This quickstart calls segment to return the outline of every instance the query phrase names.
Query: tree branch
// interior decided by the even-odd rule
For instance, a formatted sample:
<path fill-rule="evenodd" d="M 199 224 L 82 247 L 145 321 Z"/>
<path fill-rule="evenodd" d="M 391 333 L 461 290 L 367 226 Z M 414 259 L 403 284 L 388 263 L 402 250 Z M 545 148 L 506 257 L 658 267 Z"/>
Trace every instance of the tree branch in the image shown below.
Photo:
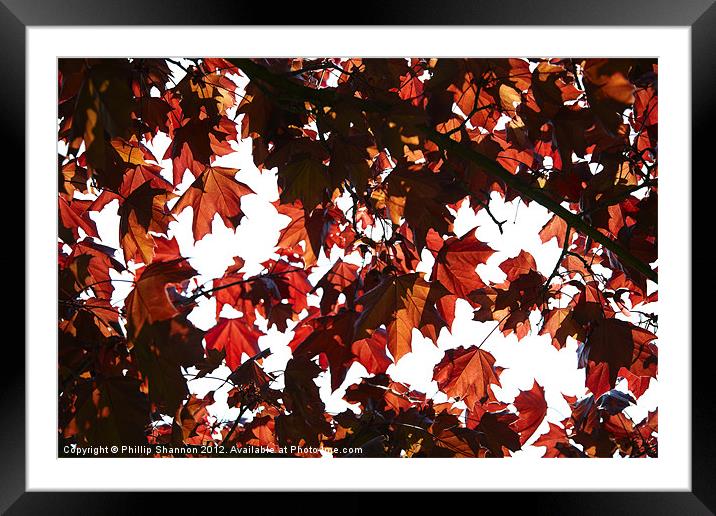
<path fill-rule="evenodd" d="M 183 304 L 187 304 L 191 303 L 200 297 L 204 296 L 241 284 L 260 280 L 265 278 L 269 278 L 277 276 L 281 276 L 295 272 L 302 271 L 305 269 L 299 268 L 294 268 L 278 272 L 271 272 L 241 279 L 209 289 L 200 289 L 192 295 L 182 300 Z"/>
<path fill-rule="evenodd" d="M 526 184 L 517 177 L 506 170 L 498 163 L 469 147 L 462 145 L 448 137 L 430 128 L 424 128 L 422 132 L 431 140 L 439 146 L 464 159 L 471 161 L 512 188 L 519 192 L 522 196 L 533 200 L 564 220 L 571 227 L 588 236 L 618 257 L 622 263 L 635 269 L 654 282 L 658 282 L 657 272 L 636 257 L 627 249 L 616 241 L 611 239 L 583 220 L 579 214 L 571 212 L 540 189 Z"/>
<path fill-rule="evenodd" d="M 504 168 L 496 161 L 465 145 L 460 144 L 448 136 L 427 126 L 416 126 L 417 131 L 443 149 L 466 160 L 473 162 L 490 174 L 518 192 L 524 197 L 536 202 L 564 220 L 571 227 L 589 237 L 617 256 L 623 264 L 636 270 L 652 281 L 658 282 L 658 275 L 650 266 L 636 257 L 620 243 L 611 239 L 583 220 L 581 215 L 568 210 L 542 190 L 527 184 Z M 308 87 L 282 76 L 278 76 L 269 70 L 249 59 L 237 58 L 229 60 L 243 71 L 252 80 L 259 80 L 279 90 L 284 95 L 297 101 L 308 101 L 322 106 L 349 105 L 368 112 L 388 112 L 394 106 L 388 103 L 344 95 L 332 88 L 317 89 Z"/>

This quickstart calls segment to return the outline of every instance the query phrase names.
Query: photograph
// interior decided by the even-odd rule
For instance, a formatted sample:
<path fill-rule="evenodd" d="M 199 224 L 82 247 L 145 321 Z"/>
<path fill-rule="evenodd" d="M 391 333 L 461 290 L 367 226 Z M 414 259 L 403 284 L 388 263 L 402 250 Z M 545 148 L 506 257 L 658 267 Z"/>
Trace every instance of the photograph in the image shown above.
<path fill-rule="evenodd" d="M 168 57 L 58 57 L 56 64 L 57 239 L 56 407 L 33 425 L 49 425 L 56 434 L 58 458 L 231 458 L 510 459 L 524 462 L 555 458 L 659 460 L 658 408 L 668 390 L 659 377 L 658 128 L 659 57 L 542 56 L 486 57 L 200 57 L 183 55 Z"/>

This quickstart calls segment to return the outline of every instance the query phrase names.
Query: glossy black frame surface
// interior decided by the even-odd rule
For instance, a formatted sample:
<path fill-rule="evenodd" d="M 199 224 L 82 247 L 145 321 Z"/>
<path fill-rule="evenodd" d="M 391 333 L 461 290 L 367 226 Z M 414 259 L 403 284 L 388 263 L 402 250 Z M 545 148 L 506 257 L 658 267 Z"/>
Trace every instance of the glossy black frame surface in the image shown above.
<path fill-rule="evenodd" d="M 98 25 L 333 25 L 337 24 L 410 25 L 613 25 L 691 26 L 691 47 L 692 170 L 701 172 L 697 193 L 709 192 L 701 183 L 714 175 L 712 154 L 703 150 L 712 148 L 714 109 L 716 101 L 716 5 L 713 0 L 691 0 L 686 4 L 664 0 L 603 0 L 599 2 L 560 0 L 456 0 L 397 2 L 361 1 L 348 13 L 340 14 L 340 2 L 302 4 L 280 4 L 239 0 L 230 2 L 175 0 L 126 0 L 120 3 L 103 0 L 0 0 L 0 46 L 5 77 L 0 83 L 5 149 L 13 149 L 12 168 L 24 168 L 25 144 L 25 31 L 27 26 Z M 716 419 L 710 356 L 712 339 L 692 339 L 692 389 L 699 406 L 692 405 L 692 449 L 683 451 L 692 455 L 692 492 L 649 492 L 475 493 L 458 495 L 445 493 L 444 503 L 454 504 L 478 496 L 510 513 L 524 506 L 531 514 L 674 514 L 695 515 L 716 513 L 716 454 L 711 422 Z M 173 501 L 180 501 L 184 513 L 218 503 L 230 503 L 242 494 L 120 493 L 26 492 L 25 473 L 25 350 L 9 330 L 3 353 L 5 366 L 0 383 L 0 512 L 11 514 L 128 514 L 160 511 Z M 291 511 L 301 506 L 318 510 L 323 507 L 350 513 L 371 512 L 377 508 L 400 504 L 401 512 L 420 511 L 421 496 L 392 496 L 382 501 L 357 493 L 335 493 L 317 503 L 314 493 L 293 493 L 283 499 Z M 705 253 L 692 253 L 692 270 L 706 270 L 713 260 Z M 703 320 L 709 308 L 692 297 L 693 321 Z M 25 226 L 15 223 L 17 234 L 10 235 L 18 249 L 25 240 Z M 24 313 L 25 324 L 32 324 L 32 313 Z M 591 489 L 589 478 L 584 479 L 585 492 Z M 272 497 L 270 512 L 279 511 Z M 692 321 L 682 321 L 685 327 L 692 328 Z M 13 291 L 24 292 L 24 284 Z M 681 205 L 673 209 L 692 209 Z M 16 193 L 23 186 L 15 184 Z M 671 344 L 688 346 L 688 342 Z"/>

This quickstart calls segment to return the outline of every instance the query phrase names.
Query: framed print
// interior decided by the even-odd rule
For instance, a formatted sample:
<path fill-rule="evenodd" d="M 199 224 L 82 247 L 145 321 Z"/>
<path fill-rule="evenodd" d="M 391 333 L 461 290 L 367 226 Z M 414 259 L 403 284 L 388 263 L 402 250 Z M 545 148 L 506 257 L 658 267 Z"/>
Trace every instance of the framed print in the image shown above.
<path fill-rule="evenodd" d="M 349 25 L 334 25 L 323 9 L 311 20 L 259 6 L 241 6 L 241 16 L 179 3 L 161 16 L 145 3 L 138 23 L 132 8 L 78 1 L 64 8 L 9 2 L 2 9 L 8 77 L 2 84 L 16 162 L 24 155 L 26 346 L 7 346 L 11 359 L 4 394 L 2 509 L 11 514 L 54 512 L 127 513 L 147 504 L 148 496 L 173 497 L 184 491 L 247 491 L 342 492 L 361 511 L 360 491 L 461 491 L 465 497 L 517 492 L 515 498 L 550 513 L 711 514 L 715 508 L 709 418 L 707 355 L 692 333 L 691 170 L 704 163 L 711 93 L 714 8 L 707 1 L 681 9 L 638 2 L 575 7 L 549 3 L 428 7 L 409 18 L 383 5 L 378 26 L 363 6 Z"/>

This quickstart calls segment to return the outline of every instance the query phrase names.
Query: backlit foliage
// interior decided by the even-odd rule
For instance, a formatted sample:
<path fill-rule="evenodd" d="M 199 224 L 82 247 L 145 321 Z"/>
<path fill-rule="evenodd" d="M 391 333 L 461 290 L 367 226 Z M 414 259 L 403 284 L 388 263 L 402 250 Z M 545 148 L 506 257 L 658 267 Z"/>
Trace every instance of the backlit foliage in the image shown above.
<path fill-rule="evenodd" d="M 624 414 L 657 375 L 656 316 L 638 309 L 657 297 L 657 63 L 650 59 L 239 59 L 61 59 L 59 63 L 59 435 L 61 444 L 222 444 L 226 446 L 361 448 L 363 457 L 505 457 L 522 448 L 547 416 L 544 388 L 536 382 L 509 404 L 494 397 L 502 370 L 477 341 L 447 351 L 434 369 L 434 379 L 449 401 L 440 403 L 392 379 L 386 369 L 411 351 L 415 329 L 435 343 L 441 330 L 450 331 L 458 298 L 470 304 L 475 320 L 494 323 L 503 335 L 547 334 L 559 350 L 572 338 L 579 343 L 579 366 L 586 370 L 587 397 L 568 399 L 572 411 L 533 442 L 549 457 L 656 456 L 657 412 L 637 423 Z M 237 170 L 215 165 L 216 158 L 236 151 L 231 144 L 250 137 L 255 165 L 265 173 L 277 167 L 280 196 L 274 208 L 289 219 L 276 244 L 277 256 L 258 274 L 247 274 L 239 257 L 221 276 L 201 285 L 167 226 L 191 206 L 193 235 L 197 242 L 211 232 L 215 214 L 228 228 L 236 228 L 244 215 L 243 197 L 254 191 L 236 178 Z M 524 251 L 499 265 L 507 279 L 495 284 L 476 272 L 495 251 L 472 231 L 458 237 L 452 229 L 458 206 L 489 211 L 493 196 L 543 205 L 554 215 L 539 233 L 543 243 L 555 238 L 562 251 L 549 277 L 538 271 L 533 256 Z M 229 403 L 241 413 L 236 421 L 214 421 L 208 412 L 214 397 L 191 395 L 187 381 L 214 372 L 223 363 L 231 369 Z M 332 390 L 339 389 L 352 363 L 359 362 L 370 375 L 347 389 L 344 398 L 357 409 L 328 414 L 314 379 L 328 370 Z M 259 338 L 272 326 L 293 330 L 292 353 L 280 380 L 261 366 L 271 351 L 259 347 Z M 117 201 L 119 222 L 118 250 L 104 244 L 90 215 Z M 199 300 L 216 298 L 216 325 L 205 333 L 187 319 Z M 308 281 L 311 270 L 335 248 L 361 257 L 362 265 L 339 258 L 318 281 Z M 119 271 L 134 275 L 125 300 L 111 303 Z M 146 146 L 161 132 L 171 140 L 164 156 L 154 156 Z M 424 251 L 434 256 L 434 267 L 427 273 L 415 271 Z M 234 320 L 219 316 L 225 304 L 242 313 Z M 187 170 L 196 178 L 188 188 L 177 191 Z M 187 72 L 175 83 L 169 62 Z M 614 388 L 619 380 L 628 382 L 628 393 Z M 349 199 L 349 209 L 340 208 L 338 198 Z M 160 160 L 171 160 L 171 170 L 161 168 Z"/>

